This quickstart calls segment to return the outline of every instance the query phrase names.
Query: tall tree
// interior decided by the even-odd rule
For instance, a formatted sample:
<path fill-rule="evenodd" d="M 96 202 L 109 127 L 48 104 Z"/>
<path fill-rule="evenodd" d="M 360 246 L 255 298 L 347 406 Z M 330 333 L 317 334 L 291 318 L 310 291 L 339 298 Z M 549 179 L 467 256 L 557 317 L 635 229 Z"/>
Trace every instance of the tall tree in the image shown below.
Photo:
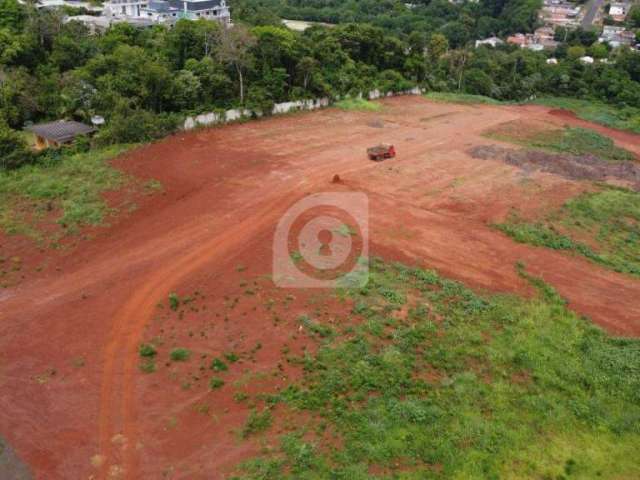
<path fill-rule="evenodd" d="M 244 105 L 244 72 L 253 64 L 254 58 L 251 52 L 251 48 L 255 45 L 256 41 L 255 37 L 251 34 L 247 28 L 242 25 L 236 25 L 230 28 L 226 28 L 222 29 L 217 54 L 220 61 L 233 67 L 238 77 L 239 85 L 240 103 Z"/>

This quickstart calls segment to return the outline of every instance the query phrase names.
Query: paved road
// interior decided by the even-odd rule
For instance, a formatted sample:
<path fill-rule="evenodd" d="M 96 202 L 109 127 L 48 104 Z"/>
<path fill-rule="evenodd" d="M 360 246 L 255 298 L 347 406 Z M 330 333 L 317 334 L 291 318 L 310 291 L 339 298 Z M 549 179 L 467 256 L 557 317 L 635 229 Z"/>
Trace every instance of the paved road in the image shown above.
<path fill-rule="evenodd" d="M 598 12 L 605 2 L 605 0 L 589 0 L 585 6 L 586 12 L 581 24 L 582 28 L 586 29 L 591 28 L 596 16 Z"/>

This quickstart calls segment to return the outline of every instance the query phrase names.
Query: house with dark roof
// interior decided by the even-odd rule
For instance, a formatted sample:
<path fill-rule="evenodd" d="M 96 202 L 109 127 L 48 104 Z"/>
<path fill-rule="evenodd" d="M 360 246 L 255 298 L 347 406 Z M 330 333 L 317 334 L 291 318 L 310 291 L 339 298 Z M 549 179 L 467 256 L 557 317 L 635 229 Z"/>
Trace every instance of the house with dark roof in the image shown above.
<path fill-rule="evenodd" d="M 230 13 L 226 0 L 109 0 L 105 5 L 105 13 L 110 16 L 123 18 L 127 20 L 142 19 L 156 23 L 166 23 L 171 25 L 180 19 L 196 20 L 201 19 L 216 20 L 224 24 L 230 24 Z"/>
<path fill-rule="evenodd" d="M 201 19 L 216 20 L 228 25 L 230 21 L 230 13 L 225 0 L 149 0 L 147 7 L 141 9 L 140 16 L 149 18 L 157 22 L 175 21 L 182 19 L 196 20 Z"/>
<path fill-rule="evenodd" d="M 28 126 L 24 129 L 31 132 L 35 135 L 35 147 L 39 150 L 46 148 L 56 148 L 64 144 L 69 143 L 79 136 L 88 135 L 96 131 L 95 127 L 74 121 L 61 120 L 57 121 Z"/>

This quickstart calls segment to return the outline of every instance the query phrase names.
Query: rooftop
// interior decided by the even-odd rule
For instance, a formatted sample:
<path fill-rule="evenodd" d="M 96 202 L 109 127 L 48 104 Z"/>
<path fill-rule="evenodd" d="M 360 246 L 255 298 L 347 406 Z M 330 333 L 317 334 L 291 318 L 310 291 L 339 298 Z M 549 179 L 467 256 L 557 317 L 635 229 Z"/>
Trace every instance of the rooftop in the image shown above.
<path fill-rule="evenodd" d="M 96 130 L 94 127 L 75 121 L 60 120 L 60 121 L 51 122 L 34 125 L 24 128 L 27 130 L 41 137 L 61 143 L 69 141 L 75 138 L 76 136 L 90 133 Z"/>

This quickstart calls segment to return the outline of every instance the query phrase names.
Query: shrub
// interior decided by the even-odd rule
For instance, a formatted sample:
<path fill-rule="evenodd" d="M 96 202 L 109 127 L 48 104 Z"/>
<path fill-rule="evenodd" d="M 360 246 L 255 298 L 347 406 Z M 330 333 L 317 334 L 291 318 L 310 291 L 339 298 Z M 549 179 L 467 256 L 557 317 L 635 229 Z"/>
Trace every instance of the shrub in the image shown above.
<path fill-rule="evenodd" d="M 178 308 L 180 304 L 180 300 L 177 294 L 175 293 L 170 293 L 168 297 L 170 309 L 174 311 L 176 311 Z"/>
<path fill-rule="evenodd" d="M 238 355 L 233 352 L 227 352 L 229 353 L 225 353 L 224 356 L 227 361 L 231 363 L 234 363 L 239 359 Z"/>
<path fill-rule="evenodd" d="M 34 157 L 28 146 L 19 133 L 11 129 L 4 124 L 0 123 L 0 169 L 15 169 L 32 162 Z"/>
<path fill-rule="evenodd" d="M 224 380 L 221 379 L 217 377 L 212 377 L 210 380 L 210 387 L 212 390 L 220 388 L 225 384 Z"/>
<path fill-rule="evenodd" d="M 218 358 L 214 358 L 211 364 L 211 369 L 219 372 L 228 370 L 228 366 L 225 362 Z"/>
<path fill-rule="evenodd" d="M 177 127 L 178 121 L 178 117 L 170 114 L 157 114 L 145 110 L 132 108 L 129 106 L 121 103 L 116 109 L 112 116 L 108 120 L 107 124 L 95 137 L 96 142 L 101 145 L 107 145 L 121 143 L 131 143 L 146 142 L 163 137 L 174 131 Z"/>
<path fill-rule="evenodd" d="M 139 345 L 139 353 L 141 357 L 154 357 L 157 353 L 157 351 L 153 345 L 149 344 L 143 344 L 145 343 Z"/>
<path fill-rule="evenodd" d="M 175 348 L 177 349 L 173 349 L 170 353 L 170 356 L 171 360 L 176 361 L 184 361 L 188 360 L 191 354 L 191 353 L 188 349 L 182 348 Z"/>

